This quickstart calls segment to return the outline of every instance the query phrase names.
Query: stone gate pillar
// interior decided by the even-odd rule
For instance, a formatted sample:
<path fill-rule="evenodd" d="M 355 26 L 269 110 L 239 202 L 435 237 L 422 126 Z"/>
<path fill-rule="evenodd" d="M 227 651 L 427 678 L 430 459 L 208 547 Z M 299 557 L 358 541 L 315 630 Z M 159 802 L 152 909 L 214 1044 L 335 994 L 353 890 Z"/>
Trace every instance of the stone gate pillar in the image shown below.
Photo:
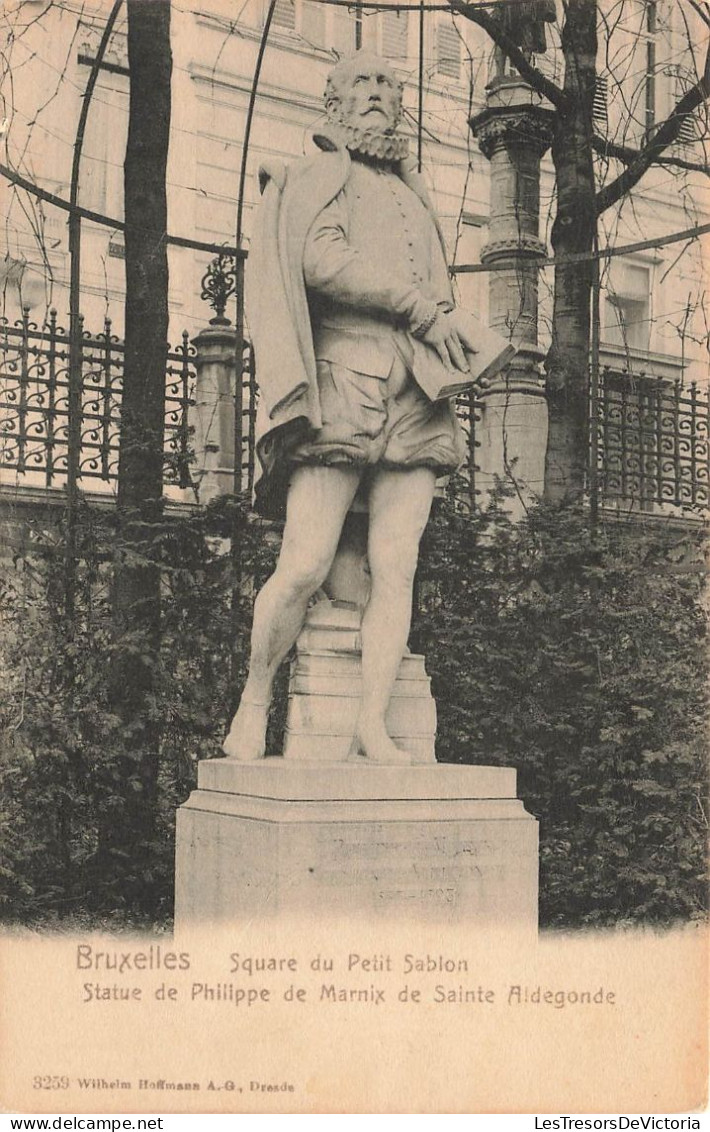
<path fill-rule="evenodd" d="M 481 261 L 494 267 L 489 275 L 490 325 L 505 336 L 522 343 L 518 354 L 506 369 L 481 396 L 481 422 L 476 431 L 480 444 L 478 461 L 482 470 L 477 480 L 485 492 L 491 488 L 497 475 L 514 484 L 517 493 L 507 507 L 514 515 L 521 514 L 527 501 L 543 491 L 547 414 L 540 363 L 545 353 L 538 346 L 538 261 L 546 256 L 546 245 L 539 239 L 540 162 L 552 139 L 553 112 L 542 105 L 540 97 L 519 78 L 496 78 L 488 88 L 486 109 L 470 120 L 471 129 L 491 167 L 491 202 L 489 239 L 481 254 Z"/>
<path fill-rule="evenodd" d="M 195 403 L 191 416 L 194 431 L 195 464 L 192 477 L 198 486 L 199 502 L 204 504 L 219 495 L 232 492 L 234 488 L 234 392 L 236 377 L 235 352 L 236 332 L 227 319 L 215 319 L 194 338 L 196 376 Z"/>

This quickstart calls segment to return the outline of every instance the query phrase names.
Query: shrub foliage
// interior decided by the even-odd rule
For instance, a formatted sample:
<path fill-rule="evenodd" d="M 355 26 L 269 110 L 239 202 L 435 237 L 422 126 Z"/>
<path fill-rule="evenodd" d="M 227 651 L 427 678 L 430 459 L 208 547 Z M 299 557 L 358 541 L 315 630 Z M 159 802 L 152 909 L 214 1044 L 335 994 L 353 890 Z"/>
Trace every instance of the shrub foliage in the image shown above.
<path fill-rule="evenodd" d="M 594 528 L 578 509 L 538 507 L 521 524 L 511 527 L 495 504 L 474 518 L 443 507 L 429 528 L 424 556 L 416 644 L 427 654 L 439 716 L 437 755 L 443 761 L 513 765 L 518 769 L 519 794 L 540 823 L 541 922 L 550 925 L 596 924 L 635 920 L 661 923 L 702 914 L 706 894 L 704 872 L 707 821 L 704 809 L 706 773 L 704 733 L 707 665 L 699 536 L 656 525 L 645 529 L 617 519 Z"/>
<path fill-rule="evenodd" d="M 422 550 L 412 645 L 426 655 L 439 714 L 437 753 L 440 761 L 512 765 L 518 769 L 519 794 L 541 825 L 541 923 L 566 926 L 641 921 L 661 924 L 702 915 L 705 902 L 705 691 L 707 670 L 698 536 L 659 525 L 643 528 L 620 520 L 591 526 L 579 509 L 539 507 L 513 526 L 497 500 L 473 516 L 443 501 L 428 527 Z M 166 522 L 157 544 L 163 578 L 160 647 L 149 659 L 156 671 L 147 708 L 160 737 L 156 815 L 144 839 L 129 847 L 110 835 L 126 818 L 141 782 L 130 722 L 115 710 L 111 674 L 133 657 L 145 664 L 148 645 L 139 632 L 118 632 L 111 618 L 111 581 L 117 536 L 111 520 L 86 510 L 82 518 L 76 614 L 70 625 L 64 616 L 65 548 L 55 531 L 35 531 L 30 547 L 2 573 L 4 690 L 0 693 L 0 815 L 5 829 L 0 867 L 4 916 L 30 922 L 64 914 L 116 916 L 152 922 L 169 920 L 172 901 L 174 811 L 194 787 L 196 760 L 216 756 L 245 674 L 253 593 L 273 568 L 279 534 L 250 515 L 243 500 L 227 499 L 197 516 Z M 277 750 L 286 707 L 282 681 L 271 723 L 271 750 Z M 240 550 L 238 580 L 226 538 L 236 529 Z"/>

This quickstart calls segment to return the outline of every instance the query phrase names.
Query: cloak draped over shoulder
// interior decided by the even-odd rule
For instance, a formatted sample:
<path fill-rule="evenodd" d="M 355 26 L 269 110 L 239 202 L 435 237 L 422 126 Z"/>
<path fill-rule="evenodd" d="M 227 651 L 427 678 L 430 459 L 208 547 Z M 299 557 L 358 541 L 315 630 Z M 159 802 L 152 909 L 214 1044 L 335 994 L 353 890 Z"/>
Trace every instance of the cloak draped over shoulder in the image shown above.
<path fill-rule="evenodd" d="M 256 427 L 260 474 L 255 485 L 256 509 L 273 518 L 283 514 L 289 469 L 279 457 L 287 440 L 303 439 L 322 425 L 309 306 L 303 270 L 304 251 L 308 234 L 318 215 L 341 192 L 348 180 L 352 160 L 346 148 L 326 135 L 314 138 L 324 151 L 287 166 L 277 161 L 259 169 L 262 198 L 247 262 L 245 300 L 250 337 L 254 349 L 259 396 Z M 420 199 L 430 213 L 441 240 L 440 230 L 422 179 L 400 162 L 396 167 L 397 174 Z"/>

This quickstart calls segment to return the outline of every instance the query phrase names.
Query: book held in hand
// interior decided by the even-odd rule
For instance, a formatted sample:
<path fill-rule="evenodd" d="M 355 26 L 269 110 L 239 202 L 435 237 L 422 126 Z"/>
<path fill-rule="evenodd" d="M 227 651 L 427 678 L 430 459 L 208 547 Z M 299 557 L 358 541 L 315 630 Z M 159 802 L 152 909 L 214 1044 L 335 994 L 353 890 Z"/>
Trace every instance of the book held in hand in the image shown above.
<path fill-rule="evenodd" d="M 450 398 L 475 386 L 486 387 L 510 361 L 517 352 L 517 347 L 496 331 L 484 325 L 476 316 L 458 307 L 456 311 L 457 328 L 475 344 L 475 352 L 465 351 L 469 372 L 446 367 L 435 350 L 425 342 L 413 339 L 414 350 L 412 369 L 415 380 L 431 401 Z"/>

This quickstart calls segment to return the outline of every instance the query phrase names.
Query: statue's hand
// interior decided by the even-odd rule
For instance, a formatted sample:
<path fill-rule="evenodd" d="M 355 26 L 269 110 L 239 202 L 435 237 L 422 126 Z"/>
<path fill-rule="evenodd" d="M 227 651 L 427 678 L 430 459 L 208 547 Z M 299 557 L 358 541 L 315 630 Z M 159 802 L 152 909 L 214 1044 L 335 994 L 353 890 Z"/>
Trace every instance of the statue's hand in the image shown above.
<path fill-rule="evenodd" d="M 449 320 L 453 325 L 458 338 L 466 352 L 475 354 L 479 351 L 476 343 L 471 334 L 470 323 L 465 314 L 460 308 L 454 308 L 448 315 Z"/>
<path fill-rule="evenodd" d="M 476 353 L 475 344 L 470 340 L 470 336 L 457 319 L 458 311 L 455 309 L 448 313 L 440 312 L 432 325 L 423 336 L 422 340 L 432 347 L 437 353 L 445 367 L 452 370 L 456 369 L 465 373 L 469 372 L 469 366 L 465 354 L 465 350 Z"/>

